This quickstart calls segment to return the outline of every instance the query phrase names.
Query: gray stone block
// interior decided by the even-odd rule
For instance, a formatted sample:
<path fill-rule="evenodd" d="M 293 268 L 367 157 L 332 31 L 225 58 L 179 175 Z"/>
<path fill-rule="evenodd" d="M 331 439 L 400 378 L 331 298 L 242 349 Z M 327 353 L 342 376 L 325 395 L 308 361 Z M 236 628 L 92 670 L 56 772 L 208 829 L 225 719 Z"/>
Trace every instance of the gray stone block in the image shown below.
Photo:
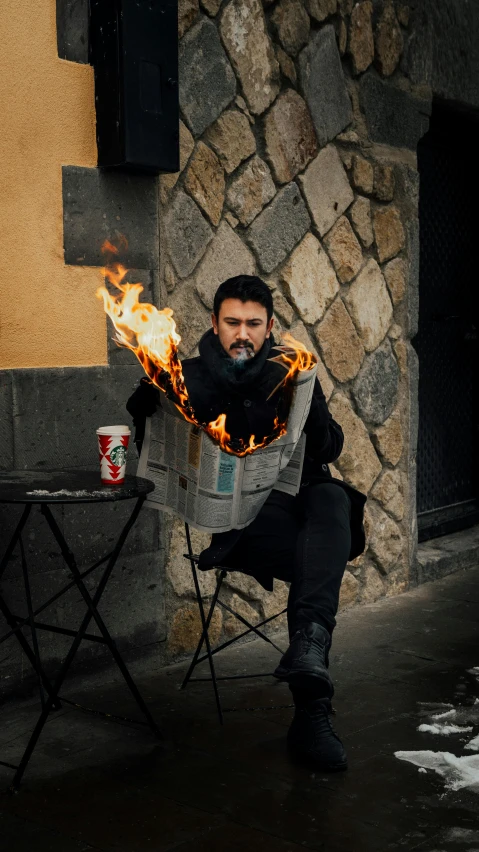
<path fill-rule="evenodd" d="M 89 7 L 88 0 L 56 0 L 56 19 L 58 56 L 63 59 L 88 65 L 89 59 Z"/>
<path fill-rule="evenodd" d="M 479 526 L 476 525 L 470 529 L 461 531 L 420 543 L 418 547 L 416 559 L 417 583 L 430 582 L 458 571 L 477 566 L 479 557 Z"/>
<path fill-rule="evenodd" d="M 359 413 L 364 420 L 372 424 L 378 425 L 383 423 L 391 414 L 395 406 L 398 392 L 399 369 L 389 341 L 387 339 L 378 349 L 366 358 L 353 384 L 352 391 Z"/>
<path fill-rule="evenodd" d="M 254 221 L 246 233 L 246 238 L 258 257 L 259 262 L 264 272 L 269 273 L 279 265 L 288 255 L 309 229 L 311 222 L 308 212 L 297 185 L 293 182 L 289 184 L 278 193 L 271 203 Z"/>
<path fill-rule="evenodd" d="M 333 25 L 327 25 L 317 32 L 300 54 L 299 61 L 301 85 L 313 119 L 320 147 L 330 141 L 352 121 L 352 108 L 342 68 Z"/>
<path fill-rule="evenodd" d="M 80 504 L 63 507 L 63 528 L 65 537 L 81 567 L 87 567 L 113 548 L 123 527 L 134 509 L 135 500 L 112 503 L 96 504 Z M 160 544 L 160 513 L 154 509 L 143 507 L 138 520 L 131 530 L 122 550 L 122 556 L 138 556 L 150 552 L 158 552 Z"/>
<path fill-rule="evenodd" d="M 107 320 L 108 348 L 108 360 L 110 365 L 115 366 L 134 366 L 139 363 L 136 355 L 130 350 L 116 344 L 114 338 L 115 332 L 111 323 Z"/>
<path fill-rule="evenodd" d="M 165 239 L 171 259 L 179 276 L 183 278 L 191 273 L 204 253 L 213 236 L 213 232 L 209 225 L 192 198 L 180 190 L 170 206 L 164 219 L 164 225 Z"/>
<path fill-rule="evenodd" d="M 85 604 L 78 590 L 71 589 L 38 616 L 39 621 L 57 626 L 61 625 L 70 629 L 76 629 L 85 610 Z M 40 573 L 30 573 L 30 586 L 34 610 L 59 591 L 71 581 L 71 572 L 62 566 L 55 569 Z M 60 660 L 65 654 L 72 641 L 72 637 L 67 637 L 45 631 L 39 631 L 38 635 L 42 662 L 47 663 L 53 660 Z M 7 580 L 2 580 L 2 593 L 12 613 L 21 617 L 27 615 L 23 579 L 12 578 Z M 2 648 L 9 652 L 18 644 L 14 637 L 6 641 Z M 0 636 L 9 630 L 2 615 L 0 618 Z M 27 675 L 31 667 L 23 654 L 22 667 Z M 21 679 L 21 671 L 16 670 L 12 678 Z M 30 642 L 30 636 L 27 630 L 27 638 Z"/>
<path fill-rule="evenodd" d="M 33 506 L 22 535 L 22 541 L 30 574 L 37 574 L 60 569 L 64 565 L 59 546 L 55 540 L 38 506 Z M 2 504 L 0 506 L 0 527 L 2 531 L 0 546 L 0 559 L 1 559 L 24 509 L 23 505 Z M 19 583 L 23 587 L 20 549 L 17 545 L 0 581 L 19 577 Z M 59 528 L 63 533 L 63 506 L 53 506 L 53 513 Z"/>
<path fill-rule="evenodd" d="M 428 131 L 431 102 L 426 99 L 420 99 L 404 91 L 394 87 L 392 83 L 383 81 L 371 70 L 362 77 L 360 84 L 360 96 L 361 106 L 365 114 L 370 137 L 372 141 L 398 147 L 416 150 L 419 139 Z"/>
<path fill-rule="evenodd" d="M 233 70 L 222 45 L 215 25 L 204 17 L 189 30 L 179 44 L 179 73 L 180 85 L 179 92 L 180 106 L 188 125 L 195 136 L 201 135 L 206 128 L 216 119 L 236 95 L 236 80 Z"/>
<path fill-rule="evenodd" d="M 144 372 L 139 364 L 135 367 L 106 367 L 24 370 L 13 372 L 14 404 L 14 468 L 19 469 L 63 468 L 88 467 L 95 469 L 98 464 L 98 455 L 96 433 L 97 426 L 118 423 L 132 424 L 124 404 Z M 129 457 L 135 456 L 133 446 Z"/>
<path fill-rule="evenodd" d="M 117 640 L 119 647 L 124 650 L 165 640 L 166 632 L 165 611 L 164 576 L 160 560 L 162 554 L 154 552 L 142 555 L 140 559 L 133 555 L 120 557 L 110 580 L 99 608 L 111 633 Z"/>
<path fill-rule="evenodd" d="M 98 169 L 64 165 L 62 172 L 63 178 L 63 213 L 65 262 L 72 265 L 103 266 L 105 262 L 101 247 L 105 239 L 115 241 L 121 234 L 128 240 L 128 247 L 121 255 L 121 261 L 125 266 L 143 269 L 158 269 L 158 190 L 157 177 L 104 171 Z"/>
<path fill-rule="evenodd" d="M 186 281 L 179 284 L 169 298 L 168 305 L 173 310 L 177 331 L 181 337 L 179 351 L 181 357 L 190 357 L 202 336 L 211 324 L 210 313 L 201 302 L 196 293 L 192 292 L 190 288 L 191 282 Z"/>
<path fill-rule="evenodd" d="M 0 460 L 0 470 L 7 470 L 13 468 L 13 424 L 12 407 L 13 403 L 12 390 L 12 371 L 0 371 L 0 445 L 1 449 Z"/>

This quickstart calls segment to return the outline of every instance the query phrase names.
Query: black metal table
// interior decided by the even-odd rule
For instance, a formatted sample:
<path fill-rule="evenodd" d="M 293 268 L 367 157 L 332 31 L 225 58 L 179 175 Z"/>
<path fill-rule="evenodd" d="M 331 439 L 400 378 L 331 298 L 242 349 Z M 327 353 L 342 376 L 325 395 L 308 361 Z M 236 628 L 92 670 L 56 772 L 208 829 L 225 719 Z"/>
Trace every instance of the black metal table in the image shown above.
<path fill-rule="evenodd" d="M 10 629 L 0 639 L 0 644 L 15 635 L 37 676 L 41 703 L 41 712 L 18 766 L 0 760 L 0 763 L 16 771 L 9 790 L 16 791 L 50 712 L 61 707 L 60 690 L 82 640 L 100 642 L 108 647 L 132 694 L 154 734 L 161 738 L 161 734 L 134 682 L 98 610 L 98 605 L 127 536 L 138 516 L 148 493 L 154 489 L 154 484 L 148 480 L 127 475 L 123 485 L 101 486 L 99 472 L 85 471 L 37 471 L 0 472 L 0 503 L 23 504 L 24 509 L 0 563 L 0 580 L 17 545 L 20 549 L 27 615 L 23 616 L 12 612 L 0 591 L 0 609 Z M 136 499 L 135 505 L 113 549 L 85 570 L 80 571 L 75 558 L 64 537 L 50 508 L 50 504 L 67 504 L 109 502 Z M 72 576 L 71 581 L 46 601 L 34 609 L 31 593 L 28 567 L 22 540 L 22 533 L 35 503 L 38 506 L 60 548 L 64 560 Z M 40 613 L 74 587 L 79 590 L 85 603 L 86 611 L 78 628 L 74 630 L 37 621 Z M 73 637 L 73 641 L 54 680 L 47 677 L 42 665 L 37 634 L 38 629 Z M 94 594 L 90 594 L 85 585 L 84 578 L 105 564 Z M 86 632 L 93 618 L 101 635 L 90 634 Z M 23 632 L 24 627 L 30 630 L 31 645 Z"/>

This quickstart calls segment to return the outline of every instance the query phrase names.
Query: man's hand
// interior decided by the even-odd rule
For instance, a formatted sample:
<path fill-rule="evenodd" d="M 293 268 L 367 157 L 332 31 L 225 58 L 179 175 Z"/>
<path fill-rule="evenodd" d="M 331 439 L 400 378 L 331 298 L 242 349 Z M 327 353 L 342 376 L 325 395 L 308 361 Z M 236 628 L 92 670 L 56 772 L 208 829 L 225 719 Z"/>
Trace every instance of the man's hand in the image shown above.
<path fill-rule="evenodd" d="M 143 410 L 144 416 L 152 416 L 156 410 L 158 402 L 158 390 L 147 377 L 140 380 L 139 391 L 139 402 Z"/>
<path fill-rule="evenodd" d="M 129 399 L 126 406 L 128 411 L 133 417 L 135 426 L 139 426 L 139 421 L 143 421 L 147 417 L 153 415 L 156 410 L 159 400 L 159 392 L 156 386 L 151 383 L 150 380 L 145 377 L 140 380 L 138 387 Z"/>

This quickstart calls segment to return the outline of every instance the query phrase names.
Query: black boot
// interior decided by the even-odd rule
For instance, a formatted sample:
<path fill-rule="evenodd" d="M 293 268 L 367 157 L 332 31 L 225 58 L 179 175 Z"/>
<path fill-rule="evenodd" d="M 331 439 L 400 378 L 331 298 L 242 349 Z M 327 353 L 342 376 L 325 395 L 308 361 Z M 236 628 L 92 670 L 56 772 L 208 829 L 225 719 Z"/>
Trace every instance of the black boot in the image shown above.
<path fill-rule="evenodd" d="M 287 735 L 288 746 L 294 757 L 314 768 L 327 771 L 339 771 L 347 769 L 347 759 L 345 751 L 340 739 L 333 729 L 330 720 L 331 705 L 329 699 L 320 698 L 312 700 L 303 705 L 296 705 L 294 718 Z"/>
<path fill-rule="evenodd" d="M 274 672 L 274 676 L 289 683 L 293 687 L 305 688 L 312 687 L 324 697 L 331 698 L 334 692 L 333 685 L 328 670 L 328 653 L 331 643 L 330 635 L 322 625 L 311 622 L 304 627 L 296 631 L 291 640 L 291 644 Z"/>

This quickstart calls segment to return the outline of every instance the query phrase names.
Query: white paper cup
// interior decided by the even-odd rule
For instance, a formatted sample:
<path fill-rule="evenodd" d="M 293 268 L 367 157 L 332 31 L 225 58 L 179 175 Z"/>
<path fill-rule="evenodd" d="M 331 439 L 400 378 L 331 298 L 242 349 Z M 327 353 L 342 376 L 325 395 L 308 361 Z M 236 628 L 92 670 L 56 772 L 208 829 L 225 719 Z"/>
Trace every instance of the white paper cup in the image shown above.
<path fill-rule="evenodd" d="M 98 440 L 101 480 L 102 484 L 122 484 L 125 478 L 126 462 L 128 445 L 131 432 L 127 425 L 102 426 L 96 430 L 98 438 Z"/>

